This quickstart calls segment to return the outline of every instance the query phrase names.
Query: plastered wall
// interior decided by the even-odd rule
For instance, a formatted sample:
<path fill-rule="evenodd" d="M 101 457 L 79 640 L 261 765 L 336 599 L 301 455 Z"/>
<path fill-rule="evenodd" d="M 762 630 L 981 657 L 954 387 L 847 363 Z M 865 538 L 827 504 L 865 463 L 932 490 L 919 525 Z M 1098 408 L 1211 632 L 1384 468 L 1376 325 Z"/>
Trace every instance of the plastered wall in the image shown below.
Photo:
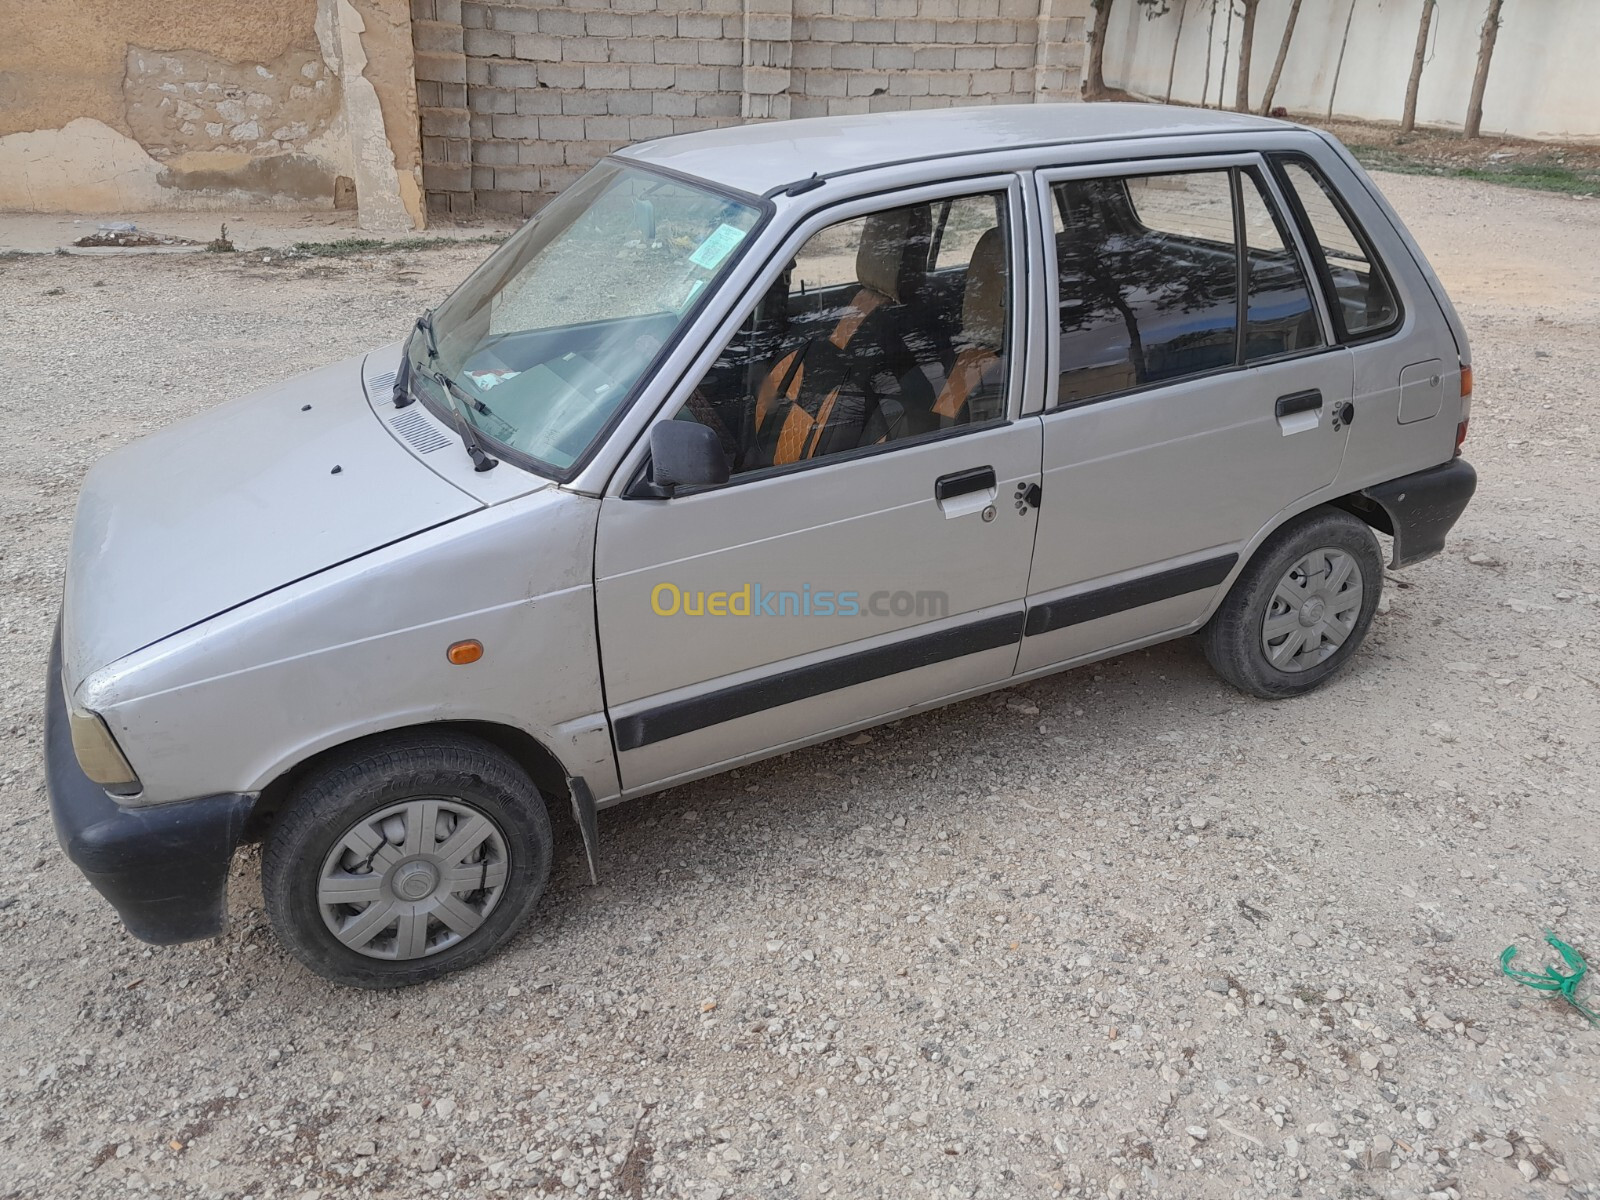
<path fill-rule="evenodd" d="M 1593 60 L 1600 47 L 1600 3 L 1595 0 L 1506 0 L 1484 102 L 1483 131 L 1531 138 L 1600 140 L 1600 77 Z M 1274 104 L 1296 113 L 1326 114 L 1331 103 L 1334 116 L 1385 121 L 1401 119 L 1423 0 L 1304 0 Z M 1234 104 L 1239 19 L 1228 25 L 1226 3 L 1217 3 L 1214 23 L 1211 0 L 1171 0 L 1168 13 L 1152 21 L 1130 0 L 1118 0 L 1108 21 L 1105 66 L 1108 85 L 1159 98 L 1166 94 L 1170 71 L 1174 101 L 1199 104 L 1203 88 L 1208 104 Z M 1418 123 L 1460 129 L 1466 115 L 1487 0 L 1442 0 L 1436 5 L 1418 101 Z M 1286 23 L 1291 0 L 1261 0 L 1252 58 L 1251 96 L 1258 101 L 1270 75 Z"/>
<path fill-rule="evenodd" d="M 0 209 L 94 213 L 259 206 L 298 208 L 356 207 L 364 228 L 421 227 L 424 211 L 409 4 L 404 0 L 145 0 L 8 0 L 5 36 L 0 39 Z"/>

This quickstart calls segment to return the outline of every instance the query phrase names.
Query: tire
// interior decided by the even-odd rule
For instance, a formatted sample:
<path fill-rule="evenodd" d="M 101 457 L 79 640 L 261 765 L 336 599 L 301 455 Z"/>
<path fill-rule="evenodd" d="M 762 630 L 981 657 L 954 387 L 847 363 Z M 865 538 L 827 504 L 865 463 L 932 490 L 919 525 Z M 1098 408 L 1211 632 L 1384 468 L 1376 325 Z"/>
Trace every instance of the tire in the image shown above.
<path fill-rule="evenodd" d="M 262 883 L 266 909 L 278 938 L 308 969 L 335 983 L 364 988 L 389 988 L 418 983 L 476 964 L 503 946 L 524 922 L 548 883 L 553 838 L 545 802 L 525 771 L 501 750 L 476 738 L 443 732 L 395 735 L 373 740 L 314 769 L 296 788 L 267 841 L 263 856 Z"/>
<path fill-rule="evenodd" d="M 1312 510 L 1271 535 L 1247 565 L 1200 636 L 1207 659 L 1220 677 L 1242 691 L 1267 700 L 1301 695 L 1323 684 L 1342 667 L 1362 643 L 1375 613 L 1383 582 L 1383 562 L 1375 536 L 1363 522 L 1342 510 L 1324 507 Z M 1306 571 L 1307 566 L 1322 566 L 1324 572 Z M 1334 583 L 1348 569 L 1341 583 Z"/>

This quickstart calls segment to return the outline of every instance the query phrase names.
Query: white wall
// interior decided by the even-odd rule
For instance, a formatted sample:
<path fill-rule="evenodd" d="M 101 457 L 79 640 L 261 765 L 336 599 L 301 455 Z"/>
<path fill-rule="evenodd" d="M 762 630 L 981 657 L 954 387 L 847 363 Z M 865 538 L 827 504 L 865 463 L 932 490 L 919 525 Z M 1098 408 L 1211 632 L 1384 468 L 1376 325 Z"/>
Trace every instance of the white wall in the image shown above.
<path fill-rule="evenodd" d="M 1600 5 L 1595 0 L 1506 0 L 1484 104 L 1483 131 L 1535 138 L 1600 138 Z M 1355 12 L 1332 106 L 1336 116 L 1397 122 L 1401 114 L 1423 0 L 1304 0 L 1290 51 L 1273 103 L 1295 113 L 1327 114 L 1347 16 Z M 1215 9 L 1211 38 L 1211 78 L 1205 101 L 1216 106 L 1220 79 L 1224 104 L 1233 106 L 1241 20 L 1234 15 L 1225 71 L 1222 51 L 1228 32 L 1228 0 L 1170 0 L 1171 12 L 1150 21 L 1135 0 L 1116 0 L 1107 28 L 1105 71 L 1107 85 L 1158 98 L 1165 97 L 1181 9 L 1184 17 L 1172 87 L 1174 102 L 1200 103 L 1206 65 L 1208 24 Z M 1418 123 L 1459 128 L 1464 122 L 1487 0 L 1440 0 L 1435 9 L 1418 104 Z M 1291 0 L 1262 0 L 1252 55 L 1251 103 L 1258 108 L 1281 41 Z"/>

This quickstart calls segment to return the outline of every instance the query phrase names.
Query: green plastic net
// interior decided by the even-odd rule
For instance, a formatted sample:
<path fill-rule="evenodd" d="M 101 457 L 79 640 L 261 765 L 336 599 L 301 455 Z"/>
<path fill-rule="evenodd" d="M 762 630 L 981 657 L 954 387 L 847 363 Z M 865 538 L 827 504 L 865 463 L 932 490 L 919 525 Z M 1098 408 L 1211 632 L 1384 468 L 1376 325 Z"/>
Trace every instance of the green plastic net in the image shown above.
<path fill-rule="evenodd" d="M 1548 965 L 1541 975 L 1513 968 L 1510 964 L 1517 951 L 1514 945 L 1507 947 L 1500 957 L 1501 969 L 1508 978 L 1541 991 L 1559 993 L 1564 1000 L 1581 1014 L 1593 1025 L 1600 1027 L 1600 1016 L 1577 999 L 1576 991 L 1587 973 L 1587 963 L 1574 948 L 1557 938 L 1553 932 L 1547 931 L 1544 938 L 1559 954 L 1571 970 L 1571 974 L 1563 974 L 1554 967 Z"/>

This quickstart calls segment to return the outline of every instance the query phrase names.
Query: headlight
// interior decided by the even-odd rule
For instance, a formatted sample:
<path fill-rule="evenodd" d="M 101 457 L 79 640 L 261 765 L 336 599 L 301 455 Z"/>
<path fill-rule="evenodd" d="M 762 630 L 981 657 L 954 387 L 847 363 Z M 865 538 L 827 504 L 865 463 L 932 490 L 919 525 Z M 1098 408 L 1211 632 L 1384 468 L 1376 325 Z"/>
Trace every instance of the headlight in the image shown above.
<path fill-rule="evenodd" d="M 125 794 L 139 791 L 139 779 L 118 746 L 113 736 L 101 717 L 93 713 L 79 711 L 69 705 L 69 721 L 72 745 L 80 768 L 90 780 L 111 791 Z"/>

